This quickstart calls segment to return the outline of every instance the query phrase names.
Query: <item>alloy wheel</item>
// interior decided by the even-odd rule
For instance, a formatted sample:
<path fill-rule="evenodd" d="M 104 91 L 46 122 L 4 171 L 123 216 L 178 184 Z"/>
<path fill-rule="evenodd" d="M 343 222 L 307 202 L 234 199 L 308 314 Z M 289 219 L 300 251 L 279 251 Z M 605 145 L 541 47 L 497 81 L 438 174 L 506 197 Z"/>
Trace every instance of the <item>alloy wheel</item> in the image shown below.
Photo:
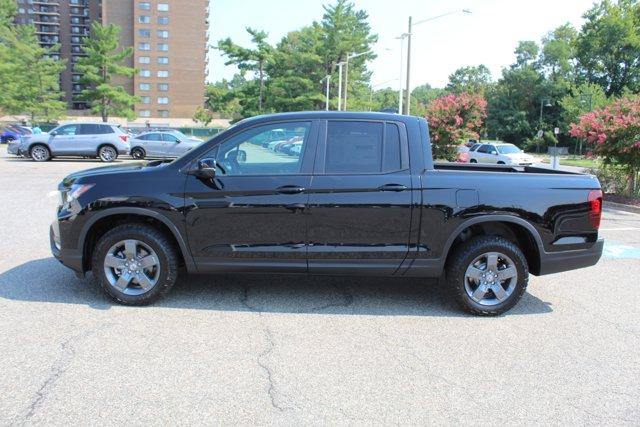
<path fill-rule="evenodd" d="M 41 146 L 37 146 L 32 149 L 31 154 L 33 159 L 37 161 L 44 161 L 48 159 L 49 155 L 47 149 Z"/>
<path fill-rule="evenodd" d="M 108 147 L 102 147 L 100 150 L 100 159 L 105 162 L 110 162 L 116 159 L 116 154 L 115 150 L 111 147 L 106 146 Z"/>
<path fill-rule="evenodd" d="M 103 263 L 105 275 L 110 285 L 117 290 L 127 295 L 141 295 L 151 290 L 158 282 L 160 274 L 160 261 L 154 250 L 148 245 L 138 240 L 132 239 L 126 239 L 115 244 L 108 250 Z"/>
<path fill-rule="evenodd" d="M 509 256 L 499 252 L 488 252 L 482 254 L 474 259 L 469 265 L 465 273 L 464 280 L 465 290 L 468 296 L 475 302 L 481 305 L 488 306 L 494 306 L 502 303 L 510 297 L 516 287 L 518 276 L 518 272 L 515 264 Z"/>

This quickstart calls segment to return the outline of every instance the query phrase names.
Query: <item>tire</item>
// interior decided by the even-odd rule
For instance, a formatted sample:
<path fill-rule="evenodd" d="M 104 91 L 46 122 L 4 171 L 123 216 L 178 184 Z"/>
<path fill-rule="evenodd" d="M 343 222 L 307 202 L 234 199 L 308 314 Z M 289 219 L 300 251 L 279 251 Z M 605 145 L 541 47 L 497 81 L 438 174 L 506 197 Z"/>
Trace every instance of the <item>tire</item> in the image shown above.
<path fill-rule="evenodd" d="M 94 249 L 92 259 L 92 269 L 94 278 L 108 295 L 120 304 L 141 306 L 152 303 L 165 295 L 174 285 L 178 276 L 179 256 L 170 238 L 163 232 L 151 226 L 139 223 L 134 223 L 116 226 L 101 237 Z M 147 264 L 153 266 L 147 268 L 143 267 L 145 260 L 149 260 Z M 138 263 L 130 263 L 132 259 Z"/>
<path fill-rule="evenodd" d="M 50 150 L 46 146 L 41 144 L 37 144 L 30 148 L 29 154 L 32 159 L 37 162 L 42 162 L 47 161 L 51 159 L 51 155 Z"/>
<path fill-rule="evenodd" d="M 112 162 L 117 159 L 118 155 L 117 150 L 111 145 L 104 145 L 99 148 L 98 152 L 98 156 L 102 162 Z"/>
<path fill-rule="evenodd" d="M 463 310 L 476 315 L 489 316 L 499 315 L 509 310 L 517 304 L 526 290 L 529 272 L 526 259 L 519 247 L 510 241 L 500 236 L 479 236 L 469 240 L 456 249 L 447 265 L 447 282 L 448 290 L 453 298 Z M 497 258 L 492 270 L 489 265 L 494 254 Z M 470 278 L 475 275 L 479 280 Z M 499 276 L 503 276 L 506 280 L 501 280 Z"/>
<path fill-rule="evenodd" d="M 468 162 L 473 163 L 477 163 L 477 160 L 475 159 L 470 159 L 470 161 Z"/>
<path fill-rule="evenodd" d="M 131 154 L 132 158 L 140 160 L 144 159 L 146 155 L 145 151 L 142 148 L 136 147 L 131 150 Z"/>

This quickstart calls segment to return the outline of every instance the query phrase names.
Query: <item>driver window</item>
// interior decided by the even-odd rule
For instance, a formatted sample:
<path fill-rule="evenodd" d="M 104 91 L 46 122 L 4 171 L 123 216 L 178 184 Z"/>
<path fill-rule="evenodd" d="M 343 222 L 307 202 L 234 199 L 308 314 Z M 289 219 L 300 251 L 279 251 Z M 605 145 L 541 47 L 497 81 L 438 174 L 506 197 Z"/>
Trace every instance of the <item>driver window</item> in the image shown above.
<path fill-rule="evenodd" d="M 311 122 L 287 122 L 289 123 L 273 124 L 260 126 L 244 131 L 219 145 L 216 160 L 223 167 L 225 175 L 275 175 L 296 174 L 300 172 L 304 150 L 307 143 L 311 126 Z"/>
<path fill-rule="evenodd" d="M 76 131 L 77 125 L 67 125 L 58 129 L 57 132 L 58 135 L 75 135 Z"/>

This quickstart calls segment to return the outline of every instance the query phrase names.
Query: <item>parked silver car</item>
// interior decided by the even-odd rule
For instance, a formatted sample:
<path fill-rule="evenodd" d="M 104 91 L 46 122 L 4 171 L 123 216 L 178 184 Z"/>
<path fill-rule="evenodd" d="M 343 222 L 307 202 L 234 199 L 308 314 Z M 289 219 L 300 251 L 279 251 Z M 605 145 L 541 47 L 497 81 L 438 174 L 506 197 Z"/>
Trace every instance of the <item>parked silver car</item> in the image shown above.
<path fill-rule="evenodd" d="M 175 158 L 196 147 L 204 141 L 198 138 L 190 137 L 178 131 L 149 131 L 136 136 L 131 139 L 131 156 L 137 159 L 143 159 L 148 157 L 155 158 Z"/>
<path fill-rule="evenodd" d="M 9 153 L 32 158 L 34 161 L 43 162 L 59 156 L 70 156 L 98 158 L 104 162 L 112 162 L 120 155 L 130 154 L 129 135 L 117 125 L 90 123 L 73 123 L 59 126 L 47 133 L 28 135 L 22 137 L 20 141 L 15 141 L 8 149 Z"/>

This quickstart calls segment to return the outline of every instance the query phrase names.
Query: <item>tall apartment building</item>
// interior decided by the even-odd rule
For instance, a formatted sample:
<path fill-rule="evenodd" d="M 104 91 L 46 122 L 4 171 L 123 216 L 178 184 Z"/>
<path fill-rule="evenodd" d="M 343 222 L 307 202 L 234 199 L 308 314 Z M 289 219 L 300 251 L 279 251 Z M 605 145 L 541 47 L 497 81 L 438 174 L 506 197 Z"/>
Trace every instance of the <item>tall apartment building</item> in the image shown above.
<path fill-rule="evenodd" d="M 60 49 L 56 55 L 67 60 L 67 69 L 61 74 L 61 85 L 70 109 L 82 110 L 88 107 L 77 97 L 82 89 L 80 81 L 81 75 L 75 72 L 74 65 L 82 55 L 83 37 L 89 36 L 90 22 L 99 21 L 105 24 L 113 23 L 122 28 L 120 46 L 133 46 L 135 54 L 127 60 L 128 65 L 140 70 L 134 78 L 121 78 L 115 82 L 123 85 L 127 91 L 140 97 L 142 102 L 135 106 L 137 116 L 145 118 L 164 118 L 191 117 L 197 108 L 203 104 L 207 44 L 208 0 L 150 0 L 17 0 L 18 6 L 17 23 L 34 23 L 40 42 L 44 47 L 59 43 Z"/>

